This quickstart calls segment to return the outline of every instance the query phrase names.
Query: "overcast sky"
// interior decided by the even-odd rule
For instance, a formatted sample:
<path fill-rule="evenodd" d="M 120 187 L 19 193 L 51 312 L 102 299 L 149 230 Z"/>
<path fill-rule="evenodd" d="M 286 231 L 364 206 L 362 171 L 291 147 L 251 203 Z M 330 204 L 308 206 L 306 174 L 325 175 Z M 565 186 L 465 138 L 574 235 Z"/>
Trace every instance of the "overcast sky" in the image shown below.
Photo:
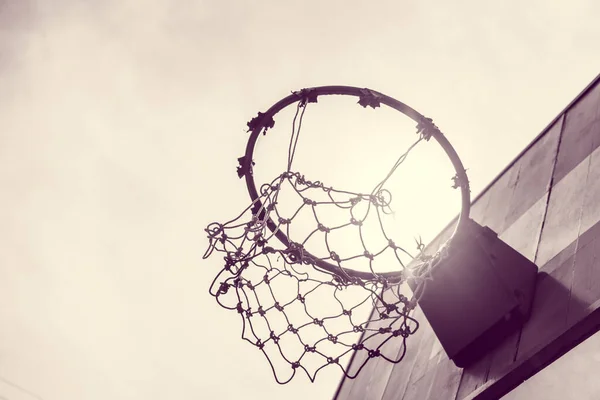
<path fill-rule="evenodd" d="M 313 385 L 301 375 L 287 386 L 277 386 L 262 355 L 239 338 L 238 316 L 220 309 L 206 291 L 220 266 L 218 260 L 201 261 L 206 242 L 203 230 L 207 223 L 231 217 L 248 202 L 244 186 L 235 173 L 236 159 L 244 152 L 246 121 L 292 90 L 318 85 L 341 84 L 373 88 L 400 99 L 434 118 L 450 139 L 468 168 L 475 195 L 600 72 L 600 3 L 594 0 L 489 2 L 483 1 L 207 1 L 127 0 L 98 2 L 67 0 L 0 0 L 0 253 L 0 396 L 10 399 L 79 400 L 84 399 L 330 399 L 340 379 L 339 370 L 325 371 Z"/>

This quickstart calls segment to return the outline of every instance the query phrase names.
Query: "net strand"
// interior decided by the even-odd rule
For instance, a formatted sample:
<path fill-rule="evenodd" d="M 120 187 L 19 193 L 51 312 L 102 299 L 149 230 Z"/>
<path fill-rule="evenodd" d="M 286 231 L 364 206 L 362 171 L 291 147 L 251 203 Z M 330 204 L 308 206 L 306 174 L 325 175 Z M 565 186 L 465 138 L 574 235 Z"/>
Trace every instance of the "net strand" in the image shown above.
<path fill-rule="evenodd" d="M 297 105 L 296 111 L 293 119 L 292 126 L 292 133 L 290 138 L 290 142 L 288 150 L 288 160 L 287 171 L 291 171 L 292 165 L 301 131 L 303 118 L 307 106 L 307 102 L 299 101 Z M 296 130 L 296 121 L 299 117 L 298 127 Z"/>
<path fill-rule="evenodd" d="M 407 267 L 398 254 L 400 252 L 413 258 L 408 251 L 390 241 L 376 251 L 370 251 L 362 236 L 361 222 L 371 215 L 376 216 L 380 227 L 384 227 L 381 208 L 386 205 L 373 196 L 333 189 L 319 182 L 311 182 L 297 172 L 285 172 L 261 189 L 261 197 L 239 217 L 226 224 L 212 223 L 207 230 L 210 245 L 207 256 L 216 251 L 223 254 L 225 265 L 211 286 L 211 293 L 223 307 L 241 313 L 243 321 L 243 337 L 266 355 L 279 383 L 287 383 L 298 370 L 302 370 L 312 381 L 323 367 L 335 365 L 348 377 L 356 377 L 355 371 L 349 371 L 340 360 L 351 352 L 358 352 L 364 356 L 364 363 L 380 356 L 391 362 L 400 362 L 405 352 L 405 339 L 416 330 L 417 322 L 409 315 L 415 304 L 400 293 L 400 286 L 404 280 L 394 283 L 389 282 L 376 272 L 374 265 L 377 258 L 392 250 L 401 270 Z M 313 217 L 316 225 L 300 243 L 293 243 L 290 247 L 272 246 L 273 232 L 267 227 L 266 220 L 272 217 L 278 230 L 289 227 L 302 211 Z M 328 241 L 331 230 L 355 229 L 361 237 L 362 252 L 342 256 Z M 305 243 L 319 232 L 324 232 L 326 253 L 321 259 L 329 260 L 339 267 L 345 281 L 313 264 L 316 257 L 304 249 Z M 350 207 L 337 208 L 349 213 L 349 222 L 326 228 L 319 218 L 319 207 L 336 207 L 340 202 Z M 310 310 L 307 304 L 309 298 L 325 290 L 338 306 L 338 311 L 329 315 L 321 315 Z M 362 258 L 367 259 L 373 279 L 358 281 L 344 272 L 345 262 Z M 286 187 L 300 198 L 300 205 L 286 218 L 277 208 L 278 195 Z M 272 285 L 285 281 L 293 281 L 294 298 L 282 301 Z M 296 356 L 290 355 L 281 344 L 282 339 L 293 336 L 304 351 Z M 341 295 L 350 287 L 361 288 L 362 296 L 349 304 Z M 351 315 L 363 307 L 376 309 L 371 317 L 357 322 Z M 285 310 L 298 303 L 302 304 L 301 311 L 308 320 L 297 324 L 298 315 L 289 315 Z M 322 336 L 316 340 L 305 339 L 302 333 L 315 327 L 321 330 Z M 367 213 L 360 215 L 355 209 L 362 202 L 370 202 Z M 401 350 L 389 344 L 392 337 L 402 337 Z M 326 201 L 314 201 L 315 192 L 328 194 Z M 275 314 L 282 315 L 280 326 L 269 317 Z M 267 287 L 267 296 L 260 297 L 257 291 Z M 382 292 L 393 293 L 393 300 L 385 299 Z M 333 353 L 326 344 L 335 344 L 337 349 Z M 285 368 L 282 372 L 281 363 L 288 364 L 287 377 Z M 258 214 L 251 214 L 252 209 L 259 210 Z M 253 321 L 257 314 L 261 323 Z M 321 358 L 322 363 L 315 361 L 314 357 Z M 381 325 L 377 330 L 369 327 Z M 371 333 L 358 338 L 367 331 Z M 307 365 L 302 364 L 311 357 Z M 262 332 L 258 325 L 265 327 Z M 340 199 L 332 201 L 337 195 Z"/>

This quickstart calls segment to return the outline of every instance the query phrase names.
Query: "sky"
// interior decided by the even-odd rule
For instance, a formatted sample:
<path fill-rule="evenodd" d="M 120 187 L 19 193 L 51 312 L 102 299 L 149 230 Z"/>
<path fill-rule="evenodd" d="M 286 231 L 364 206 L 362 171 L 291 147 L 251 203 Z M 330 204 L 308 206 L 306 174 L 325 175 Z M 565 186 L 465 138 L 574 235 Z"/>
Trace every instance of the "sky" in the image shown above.
<path fill-rule="evenodd" d="M 389 94 L 433 118 L 454 145 L 468 171 L 475 196 L 599 73 L 600 4 L 593 0 L 563 2 L 401 1 L 165 1 L 0 0 L 0 185 L 0 324 L 0 396 L 9 399 L 219 399 L 332 398 L 340 378 L 339 370 L 324 371 L 313 384 L 300 375 L 287 385 L 277 386 L 263 357 L 241 339 L 238 316 L 217 307 L 207 288 L 220 267 L 218 260 L 201 260 L 207 243 L 204 228 L 209 222 L 231 218 L 248 203 L 246 189 L 235 173 L 236 159 L 244 153 L 247 121 L 293 90 L 312 86 L 338 84 L 367 87 Z M 333 131 L 331 142 L 308 137 L 304 148 L 306 165 L 311 165 L 312 151 L 333 154 L 323 144 L 336 146 L 347 141 L 369 154 L 394 148 L 359 131 Z M 365 169 L 333 172 L 352 181 L 373 176 Z M 443 226 L 441 214 L 429 218 L 425 209 L 424 226 Z M 282 155 L 263 146 L 261 155 L 267 159 Z M 438 204 L 452 215 L 444 197 Z"/>

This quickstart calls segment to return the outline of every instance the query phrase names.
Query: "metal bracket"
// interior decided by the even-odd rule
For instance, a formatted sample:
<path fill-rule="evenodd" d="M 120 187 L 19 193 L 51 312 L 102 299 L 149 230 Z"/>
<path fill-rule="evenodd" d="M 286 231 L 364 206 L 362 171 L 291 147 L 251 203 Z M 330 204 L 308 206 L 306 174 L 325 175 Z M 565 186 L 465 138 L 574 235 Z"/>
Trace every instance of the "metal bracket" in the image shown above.
<path fill-rule="evenodd" d="M 318 93 L 314 88 L 311 88 L 307 89 L 302 89 L 298 91 L 291 92 L 300 99 L 300 106 L 304 106 L 308 103 L 317 103 L 318 101 Z"/>
<path fill-rule="evenodd" d="M 435 134 L 441 134 L 441 132 L 435 124 L 431 118 L 424 117 L 417 125 L 416 130 L 418 135 L 419 133 L 424 140 L 429 141 L 431 137 Z"/>
<path fill-rule="evenodd" d="M 250 173 L 251 175 L 252 171 L 252 166 L 256 165 L 255 164 L 254 161 L 250 160 L 247 159 L 246 156 L 243 156 L 237 159 L 239 164 L 237 168 L 237 173 L 239 178 L 243 178 L 246 174 Z"/>
<path fill-rule="evenodd" d="M 381 96 L 369 89 L 361 89 L 358 103 L 365 108 L 368 106 L 375 108 L 380 107 L 381 101 Z"/>
<path fill-rule="evenodd" d="M 265 129 L 264 134 L 266 134 L 266 130 L 274 127 L 275 122 L 272 116 L 265 114 L 267 113 L 258 112 L 258 115 L 250 120 L 247 124 L 248 128 L 247 132 L 253 131 L 259 127 L 263 127 Z"/>
<path fill-rule="evenodd" d="M 452 177 L 453 183 L 452 188 L 456 189 L 460 187 L 464 187 L 469 188 L 469 182 L 466 173 L 466 169 L 460 177 L 458 173 L 456 175 Z"/>

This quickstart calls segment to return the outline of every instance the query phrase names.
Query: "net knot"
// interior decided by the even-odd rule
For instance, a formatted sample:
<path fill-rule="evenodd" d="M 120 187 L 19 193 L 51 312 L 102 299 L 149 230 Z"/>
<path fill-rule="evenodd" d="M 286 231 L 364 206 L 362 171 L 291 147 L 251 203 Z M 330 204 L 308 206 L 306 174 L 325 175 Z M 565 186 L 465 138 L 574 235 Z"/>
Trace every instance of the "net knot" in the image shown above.
<path fill-rule="evenodd" d="M 304 348 L 305 352 L 312 353 L 316 352 L 316 347 L 307 345 L 305 345 Z"/>
<path fill-rule="evenodd" d="M 362 194 L 357 195 L 359 196 L 354 197 L 349 200 L 352 207 L 359 203 L 362 199 Z"/>
<path fill-rule="evenodd" d="M 340 258 L 338 254 L 334 251 L 331 251 L 330 253 L 330 257 L 333 261 L 338 262 L 340 262 Z"/>
<path fill-rule="evenodd" d="M 350 223 L 357 226 L 362 226 L 363 222 L 362 220 L 357 220 L 357 219 L 353 217 L 350 219 Z"/>
<path fill-rule="evenodd" d="M 368 353 L 369 358 L 375 358 L 380 356 L 381 354 L 379 350 L 369 350 Z"/>
<path fill-rule="evenodd" d="M 404 338 L 407 338 L 411 332 L 409 330 L 401 328 L 398 329 L 393 331 L 393 336 L 396 337 L 400 336 Z"/>
<path fill-rule="evenodd" d="M 322 232 L 328 233 L 330 232 L 330 228 L 327 227 L 320 223 L 318 225 L 318 230 Z"/>
<path fill-rule="evenodd" d="M 219 287 L 217 294 L 218 295 L 226 294 L 228 291 L 230 287 L 230 286 L 228 283 L 222 282 Z"/>
<path fill-rule="evenodd" d="M 280 337 L 276 335 L 274 331 L 271 331 L 270 333 L 270 337 L 276 345 L 279 342 L 280 338 Z"/>
<path fill-rule="evenodd" d="M 224 232 L 224 226 L 221 224 L 216 222 L 212 222 L 214 223 L 209 224 L 205 230 L 208 234 L 208 237 L 213 239 L 218 237 L 218 236 Z"/>
<path fill-rule="evenodd" d="M 302 262 L 304 258 L 303 253 L 304 253 L 304 249 L 302 245 L 295 243 L 291 243 L 286 252 L 290 262 L 293 263 L 300 263 Z"/>
<path fill-rule="evenodd" d="M 386 311 L 389 313 L 396 312 L 398 311 L 398 306 L 397 308 L 396 304 L 385 304 Z"/>
<path fill-rule="evenodd" d="M 381 189 L 374 195 L 372 201 L 375 206 L 378 206 L 384 208 L 388 208 L 388 210 L 391 203 L 392 197 L 392 196 L 390 191 L 386 189 Z"/>

